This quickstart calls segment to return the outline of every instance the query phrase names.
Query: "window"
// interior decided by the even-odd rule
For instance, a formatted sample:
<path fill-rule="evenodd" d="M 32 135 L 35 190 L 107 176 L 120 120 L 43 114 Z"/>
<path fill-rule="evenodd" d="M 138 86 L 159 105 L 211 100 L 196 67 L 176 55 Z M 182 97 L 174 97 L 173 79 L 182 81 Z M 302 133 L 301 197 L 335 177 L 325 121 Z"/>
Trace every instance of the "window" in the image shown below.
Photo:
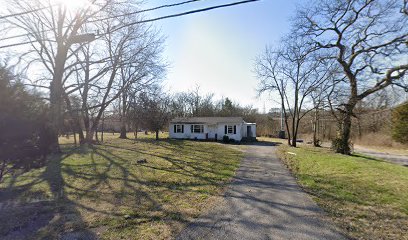
<path fill-rule="evenodd" d="M 184 133 L 184 125 L 181 125 L 178 124 L 174 125 L 174 133 Z"/>
<path fill-rule="evenodd" d="M 232 134 L 233 132 L 233 126 L 228 126 L 227 131 L 228 134 Z"/>
<path fill-rule="evenodd" d="M 204 131 L 204 125 L 191 125 L 191 132 L 194 133 L 203 133 Z"/>
<path fill-rule="evenodd" d="M 225 134 L 236 134 L 236 125 L 225 125 Z"/>

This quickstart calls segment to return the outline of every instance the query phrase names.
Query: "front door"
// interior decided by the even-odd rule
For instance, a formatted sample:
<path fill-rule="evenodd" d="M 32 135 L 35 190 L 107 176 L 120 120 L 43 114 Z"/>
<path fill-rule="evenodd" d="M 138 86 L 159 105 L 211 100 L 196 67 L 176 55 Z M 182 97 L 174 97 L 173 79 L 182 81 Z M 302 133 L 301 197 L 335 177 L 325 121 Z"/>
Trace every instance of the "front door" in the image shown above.
<path fill-rule="evenodd" d="M 208 138 L 210 139 L 214 139 L 215 137 L 215 135 L 217 131 L 217 125 L 208 125 Z"/>
<path fill-rule="evenodd" d="M 252 133 L 251 126 L 247 126 L 247 137 L 250 138 L 252 137 Z"/>

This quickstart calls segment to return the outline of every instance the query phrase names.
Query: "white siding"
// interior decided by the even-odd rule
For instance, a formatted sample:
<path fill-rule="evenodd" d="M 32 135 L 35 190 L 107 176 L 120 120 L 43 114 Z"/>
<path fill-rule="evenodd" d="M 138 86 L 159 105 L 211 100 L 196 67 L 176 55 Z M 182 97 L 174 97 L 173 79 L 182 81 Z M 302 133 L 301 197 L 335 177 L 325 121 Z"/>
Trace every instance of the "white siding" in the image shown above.
<path fill-rule="evenodd" d="M 217 134 L 217 138 L 218 140 L 222 140 L 224 135 L 226 135 L 231 139 L 233 139 L 237 141 L 241 141 L 242 139 L 242 123 L 219 123 L 218 126 Z M 236 126 L 236 134 L 232 133 L 229 134 L 225 134 L 225 128 L 226 124 L 228 126 Z"/>
<path fill-rule="evenodd" d="M 256 137 L 256 124 L 252 123 L 244 123 L 242 126 L 242 133 L 243 131 L 242 137 L 248 137 L 248 131 L 247 133 L 248 127 L 249 125 L 251 128 L 251 133 L 252 133 L 251 137 Z"/>
<path fill-rule="evenodd" d="M 169 136 L 170 138 L 179 139 L 195 139 L 202 140 L 206 139 L 206 133 L 208 132 L 208 128 L 207 125 L 203 124 L 170 124 L 169 128 Z M 191 130 L 191 126 L 194 125 L 204 125 L 204 132 L 202 133 L 192 133 Z M 184 125 L 184 133 L 175 133 L 174 130 L 174 125 Z"/>
<path fill-rule="evenodd" d="M 187 130 L 185 124 L 184 127 L 184 133 L 175 133 L 174 130 L 174 125 L 184 125 L 182 124 L 170 124 L 169 129 L 169 137 L 172 138 L 178 139 L 178 138 L 180 139 L 185 138 L 186 130 Z"/>
<path fill-rule="evenodd" d="M 191 124 L 179 124 L 184 126 L 184 133 L 174 133 L 174 124 L 169 124 L 169 137 L 175 139 L 192 139 L 205 140 L 208 133 L 208 139 L 214 139 L 217 134 L 217 140 L 222 140 L 224 135 L 227 135 L 231 139 L 233 139 L 237 141 L 241 141 L 242 137 L 243 129 L 243 123 L 219 123 L 216 125 L 210 125 L 204 124 L 204 133 L 191 133 Z M 232 126 L 236 125 L 236 134 L 233 133 L 229 134 L 225 134 L 225 125 Z"/>

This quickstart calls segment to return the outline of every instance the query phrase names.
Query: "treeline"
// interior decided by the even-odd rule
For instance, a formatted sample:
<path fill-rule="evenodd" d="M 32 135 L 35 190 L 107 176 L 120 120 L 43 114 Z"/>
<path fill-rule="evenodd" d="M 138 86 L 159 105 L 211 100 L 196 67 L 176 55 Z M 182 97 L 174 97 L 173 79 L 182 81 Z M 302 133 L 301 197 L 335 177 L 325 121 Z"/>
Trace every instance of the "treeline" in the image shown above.
<path fill-rule="evenodd" d="M 278 122 L 268 115 L 259 113 L 257 109 L 255 109 L 251 106 L 242 106 L 238 103 L 234 102 L 228 98 L 222 99 L 216 99 L 213 94 L 201 94 L 198 87 L 190 91 L 171 94 L 166 94 L 162 89 L 157 88 L 152 92 L 147 93 L 143 92 L 136 95 L 127 102 L 122 101 L 115 104 L 112 113 L 108 118 L 117 123 L 120 122 L 120 138 L 127 138 L 127 133 L 131 130 L 145 129 L 156 132 L 157 135 L 159 131 L 167 131 L 169 122 L 172 118 L 179 117 L 243 117 L 245 121 L 258 123 L 258 135 L 274 135 L 277 130 Z M 134 135 L 137 136 L 137 131 Z"/>
<path fill-rule="evenodd" d="M 38 166 L 42 166 L 48 152 L 49 136 L 50 132 L 48 130 L 49 107 L 41 97 L 40 93 L 31 91 L 26 88 L 19 77 L 13 74 L 11 70 L 0 64 L 0 182 L 5 174 L 16 169 L 28 169 Z"/>
<path fill-rule="evenodd" d="M 258 111 L 251 106 L 242 106 L 239 104 L 232 101 L 227 97 L 224 99 L 215 99 L 213 94 L 208 94 L 204 95 L 200 94 L 199 89 L 188 92 L 183 92 L 173 95 L 170 107 L 173 116 L 178 117 L 221 117 L 242 116 L 246 122 L 254 122 Z"/>
<path fill-rule="evenodd" d="M 408 66 L 407 56 L 408 52 L 407 40 L 408 32 L 408 20 L 405 2 L 400 0 L 370 1 L 312 0 L 297 8 L 292 18 L 289 33 L 273 46 L 269 46 L 257 57 L 254 69 L 259 79 L 259 93 L 266 92 L 276 94 L 279 98 L 285 121 L 285 127 L 288 138 L 288 144 L 296 148 L 301 123 L 309 113 L 313 115 L 312 125 L 315 130 L 320 118 L 320 113 L 330 112 L 337 125 L 337 136 L 333 140 L 333 148 L 338 152 L 344 154 L 351 154 L 351 139 L 360 103 L 366 104 L 378 94 L 393 88 L 398 88 L 408 91 L 408 82 L 407 78 Z M 319 140 L 314 136 L 314 145 L 319 146 Z"/>

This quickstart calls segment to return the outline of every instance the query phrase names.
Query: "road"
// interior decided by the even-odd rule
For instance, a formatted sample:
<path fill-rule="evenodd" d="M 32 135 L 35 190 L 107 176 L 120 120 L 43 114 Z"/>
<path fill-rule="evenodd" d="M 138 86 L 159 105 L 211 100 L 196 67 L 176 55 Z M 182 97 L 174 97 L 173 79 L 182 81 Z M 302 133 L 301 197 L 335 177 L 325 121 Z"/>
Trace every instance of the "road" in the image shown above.
<path fill-rule="evenodd" d="M 244 239 L 248 240 L 275 239 L 346 239 L 339 230 L 334 227 L 326 215 L 316 204 L 297 184 L 294 178 L 276 156 L 276 147 L 265 145 L 247 145 L 246 155 L 234 179 L 227 189 L 222 201 L 208 213 L 198 218 L 184 229 L 177 238 L 178 240 L 195 239 L 203 239 L 207 240 L 216 239 Z"/>
<path fill-rule="evenodd" d="M 376 150 L 361 146 L 354 146 L 354 151 L 372 157 L 390 162 L 408 167 L 408 155 L 406 155 L 391 153 L 376 151 Z"/>

